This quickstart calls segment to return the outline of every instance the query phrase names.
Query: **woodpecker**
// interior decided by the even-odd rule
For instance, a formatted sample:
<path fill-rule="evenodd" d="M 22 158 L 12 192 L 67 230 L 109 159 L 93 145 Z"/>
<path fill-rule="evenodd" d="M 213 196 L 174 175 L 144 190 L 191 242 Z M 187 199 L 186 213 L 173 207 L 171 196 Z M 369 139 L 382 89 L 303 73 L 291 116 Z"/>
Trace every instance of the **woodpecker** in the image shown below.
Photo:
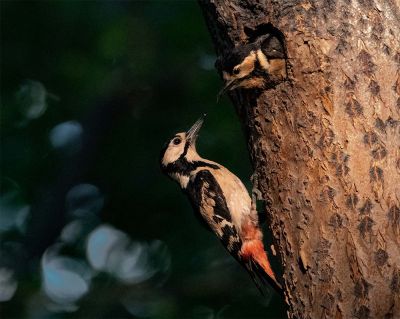
<path fill-rule="evenodd" d="M 188 131 L 175 134 L 165 145 L 160 155 L 161 170 L 179 184 L 184 193 L 188 196 L 194 211 L 197 216 L 218 238 L 229 252 L 249 273 L 259 290 L 263 293 L 262 288 L 267 282 L 281 293 L 281 286 L 278 282 L 269 262 L 262 240 L 263 235 L 260 229 L 256 209 L 252 209 L 252 201 L 245 187 L 240 179 L 223 166 L 215 162 L 203 158 L 196 152 L 196 140 L 204 120 L 204 114 Z"/>
<path fill-rule="evenodd" d="M 269 34 L 260 37 L 254 42 L 234 48 L 231 52 L 219 58 L 216 63 L 216 67 L 222 72 L 223 79 L 225 83 L 218 95 L 219 97 L 226 92 L 238 88 L 252 89 L 255 88 L 265 88 L 286 78 L 286 69 L 285 52 L 284 47 L 280 40 L 275 35 Z"/>

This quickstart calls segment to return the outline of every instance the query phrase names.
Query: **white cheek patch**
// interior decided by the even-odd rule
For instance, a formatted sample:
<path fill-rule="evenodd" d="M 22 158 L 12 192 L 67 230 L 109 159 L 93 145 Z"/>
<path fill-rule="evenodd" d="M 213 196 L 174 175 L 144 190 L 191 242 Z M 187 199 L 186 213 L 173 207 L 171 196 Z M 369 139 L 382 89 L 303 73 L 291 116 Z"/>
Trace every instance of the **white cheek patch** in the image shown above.
<path fill-rule="evenodd" d="M 256 53 L 253 51 L 251 51 L 250 55 L 246 57 L 240 65 L 239 68 L 240 68 L 240 72 L 238 76 L 238 78 L 240 78 L 246 76 L 252 72 L 254 70 L 256 58 Z"/>
<path fill-rule="evenodd" d="M 261 50 L 258 50 L 257 53 L 257 57 L 260 64 L 265 70 L 268 70 L 270 65 L 270 64 L 267 59 L 265 55 L 263 54 Z"/>
<path fill-rule="evenodd" d="M 161 161 L 163 166 L 167 166 L 169 164 L 174 162 L 179 159 L 179 158 L 182 154 L 184 151 L 186 139 L 185 141 L 185 133 L 177 133 L 172 140 L 175 139 L 175 138 L 179 138 L 181 139 L 181 143 L 177 145 L 173 144 L 173 142 L 171 141 L 168 146 Z"/>
<path fill-rule="evenodd" d="M 166 166 L 170 163 L 174 162 L 179 159 L 179 158 L 181 154 L 182 153 L 181 148 L 177 147 L 169 146 L 164 155 L 162 162 L 163 165 Z"/>

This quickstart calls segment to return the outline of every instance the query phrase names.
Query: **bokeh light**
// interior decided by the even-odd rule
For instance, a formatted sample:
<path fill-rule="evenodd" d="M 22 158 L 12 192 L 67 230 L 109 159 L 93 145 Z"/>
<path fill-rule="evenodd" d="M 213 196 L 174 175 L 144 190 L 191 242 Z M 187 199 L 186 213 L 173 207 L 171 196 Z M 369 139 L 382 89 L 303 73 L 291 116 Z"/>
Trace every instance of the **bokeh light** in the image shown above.
<path fill-rule="evenodd" d="M 63 256 L 59 254 L 60 245 L 55 245 L 47 249 L 42 258 L 41 264 L 43 277 L 43 288 L 48 297 L 52 299 L 54 302 L 62 304 L 73 304 L 86 294 L 89 290 L 91 275 L 90 268 L 86 265 L 84 261 Z"/>
<path fill-rule="evenodd" d="M 46 89 L 42 83 L 38 81 L 26 80 L 20 87 L 17 93 L 17 101 L 19 106 L 19 110 L 25 118 L 30 120 L 38 118 L 43 115 L 47 108 L 47 93 Z"/>
<path fill-rule="evenodd" d="M 92 215 L 96 216 L 100 212 L 103 207 L 104 199 L 98 188 L 96 186 L 89 184 L 79 184 L 70 189 L 66 196 L 66 208 L 68 213 L 74 216 L 79 217 L 87 217 Z"/>
<path fill-rule="evenodd" d="M 0 196 L 0 233 L 14 229 L 18 229 L 22 233 L 24 232 L 29 214 L 30 210 L 30 206 L 26 203 L 21 194 L 17 186 L 13 184 L 8 183 L 7 190 L 3 188 L 3 192 Z"/>
<path fill-rule="evenodd" d="M 100 225 L 89 234 L 87 242 L 87 257 L 90 264 L 95 270 L 108 272 L 116 278 L 127 284 L 137 284 L 149 279 L 158 273 L 167 273 L 170 266 L 170 257 L 167 247 L 160 241 L 154 241 L 149 244 L 139 242 L 131 241 L 126 234 L 108 225 Z"/>
<path fill-rule="evenodd" d="M 69 244 L 73 244 L 75 243 L 85 235 L 85 223 L 81 220 L 73 220 L 65 226 L 64 227 L 61 233 L 60 238 L 63 242 Z"/>
<path fill-rule="evenodd" d="M 18 284 L 15 279 L 13 270 L 6 268 L 0 268 L 0 302 L 4 302 L 10 300 L 13 296 L 17 289 Z"/>
<path fill-rule="evenodd" d="M 82 137 L 83 129 L 80 123 L 76 121 L 67 121 L 57 125 L 50 131 L 49 136 L 50 142 L 53 147 L 57 150 L 64 152 L 68 154 L 72 154 L 80 150 L 81 145 L 82 141 Z"/>

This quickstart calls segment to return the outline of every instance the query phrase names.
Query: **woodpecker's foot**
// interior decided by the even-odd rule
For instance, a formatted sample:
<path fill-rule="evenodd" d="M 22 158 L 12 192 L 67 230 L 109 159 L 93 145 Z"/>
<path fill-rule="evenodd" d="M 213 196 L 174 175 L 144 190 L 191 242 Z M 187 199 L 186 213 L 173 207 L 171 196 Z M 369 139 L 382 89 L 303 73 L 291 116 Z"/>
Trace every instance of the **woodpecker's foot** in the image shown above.
<path fill-rule="evenodd" d="M 259 189 L 258 188 L 258 176 L 256 172 L 255 172 L 251 175 L 250 179 L 252 183 L 251 200 L 251 210 L 257 212 L 257 200 L 262 200 L 262 195 Z"/>
<path fill-rule="evenodd" d="M 250 179 L 252 183 L 252 200 L 254 201 L 259 200 L 263 200 L 263 197 L 261 192 L 258 187 L 259 185 L 258 179 L 258 175 L 255 171 L 251 176 Z"/>

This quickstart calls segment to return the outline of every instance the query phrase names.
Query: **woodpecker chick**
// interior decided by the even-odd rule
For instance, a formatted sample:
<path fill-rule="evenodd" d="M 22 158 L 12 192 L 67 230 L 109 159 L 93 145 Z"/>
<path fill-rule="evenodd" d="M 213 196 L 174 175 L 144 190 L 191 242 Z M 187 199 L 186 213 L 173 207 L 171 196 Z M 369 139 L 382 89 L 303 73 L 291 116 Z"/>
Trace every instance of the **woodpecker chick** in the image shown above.
<path fill-rule="evenodd" d="M 282 81 L 286 76 L 286 66 L 284 48 L 279 39 L 275 35 L 268 34 L 261 37 L 254 42 L 249 44 L 237 47 L 227 54 L 217 60 L 217 67 L 222 71 L 222 75 L 225 83 L 218 95 L 219 97 L 226 92 L 238 88 L 252 89 L 257 88 L 265 88 L 272 84 Z"/>
<path fill-rule="evenodd" d="M 258 288 L 262 291 L 261 287 L 267 282 L 280 292 L 281 288 L 272 269 L 262 242 L 262 233 L 259 226 L 257 213 L 252 207 L 252 202 L 246 189 L 241 180 L 223 166 L 215 162 L 203 158 L 196 152 L 196 140 L 204 120 L 204 115 L 186 132 L 177 133 L 167 142 L 161 153 L 161 170 L 179 184 L 183 191 L 188 197 L 197 216 L 218 238 L 231 255 L 247 270 Z"/>

